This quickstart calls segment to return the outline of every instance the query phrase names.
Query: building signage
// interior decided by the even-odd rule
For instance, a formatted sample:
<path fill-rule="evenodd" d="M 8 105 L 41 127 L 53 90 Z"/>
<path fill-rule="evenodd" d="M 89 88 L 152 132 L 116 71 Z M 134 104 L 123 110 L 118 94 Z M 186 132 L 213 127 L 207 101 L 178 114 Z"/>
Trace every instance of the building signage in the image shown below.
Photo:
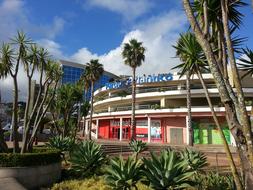
<path fill-rule="evenodd" d="M 152 83 L 159 82 L 164 82 L 173 80 L 173 75 L 170 73 L 165 73 L 167 74 L 150 75 L 145 75 L 136 77 L 136 84 Z M 132 77 L 129 77 L 129 78 L 123 81 L 114 82 L 108 83 L 105 84 L 106 89 L 114 89 L 127 87 L 132 84 Z"/>

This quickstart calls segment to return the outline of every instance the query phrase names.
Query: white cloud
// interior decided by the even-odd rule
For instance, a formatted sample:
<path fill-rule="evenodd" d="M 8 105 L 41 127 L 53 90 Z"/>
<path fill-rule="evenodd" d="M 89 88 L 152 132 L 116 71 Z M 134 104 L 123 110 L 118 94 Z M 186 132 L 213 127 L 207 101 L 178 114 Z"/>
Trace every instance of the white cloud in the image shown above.
<path fill-rule="evenodd" d="M 59 17 L 55 16 L 51 22 L 46 24 L 42 24 L 40 23 L 36 25 L 30 21 L 29 16 L 29 11 L 26 9 L 24 0 L 2 0 L 0 3 L 0 43 L 3 41 L 9 41 L 10 38 L 16 35 L 17 30 L 22 30 L 25 32 L 29 32 L 28 35 L 34 36 L 38 38 L 44 38 L 41 40 L 39 40 L 39 44 L 43 46 L 48 48 L 48 49 L 55 57 L 60 58 L 64 58 L 64 56 L 60 49 L 61 47 L 60 45 L 53 41 L 56 35 L 63 30 L 65 24 L 65 20 Z M 13 82 L 11 77 L 4 80 L 0 80 L 0 89 L 4 100 L 11 101 L 12 97 Z M 18 77 L 18 81 L 20 88 L 20 100 L 25 100 L 27 88 L 27 79 L 22 66 L 21 65 Z M 37 72 L 33 78 L 36 79 L 37 77 Z"/>
<path fill-rule="evenodd" d="M 63 18 L 56 16 L 55 16 L 52 22 L 53 23 L 47 24 L 42 24 L 34 26 L 31 26 L 31 32 L 34 33 L 39 36 L 45 37 L 50 39 L 54 39 L 63 29 L 65 24 L 65 20 Z"/>
<path fill-rule="evenodd" d="M 70 57 L 71 60 L 82 63 L 84 64 L 88 62 L 92 59 L 97 59 L 99 58 L 97 54 L 93 54 L 85 47 L 86 48 L 82 48 L 80 49 L 75 53 L 71 56 Z"/>
<path fill-rule="evenodd" d="M 172 67 L 173 67 L 179 63 L 179 60 L 175 58 L 175 50 L 172 46 L 176 41 L 179 35 L 179 33 L 184 31 L 186 22 L 186 19 L 183 12 L 177 11 L 172 11 L 152 18 L 143 23 L 141 23 L 135 26 L 132 31 L 128 32 L 123 39 L 120 45 L 114 49 L 103 55 L 98 55 L 91 52 L 86 48 L 80 49 L 74 56 L 70 56 L 70 59 L 82 63 L 87 60 L 95 58 L 99 58 L 100 62 L 104 64 L 105 70 L 106 70 L 119 75 L 122 74 L 131 74 L 131 70 L 128 66 L 124 65 L 123 60 L 121 54 L 123 48 L 123 44 L 129 41 L 130 39 L 135 38 L 138 40 L 143 42 L 143 46 L 146 47 L 146 51 L 145 55 L 146 57 L 145 61 L 142 66 L 137 69 L 137 74 L 146 74 L 159 73 L 170 72 Z"/>
<path fill-rule="evenodd" d="M 86 46 L 82 48 L 72 55 L 68 55 L 64 54 L 62 50 L 61 45 L 53 40 L 45 39 L 39 40 L 38 43 L 49 50 L 49 52 L 57 58 L 66 59 L 78 62 L 83 64 L 87 62 L 91 59 L 99 59 L 104 66 L 104 69 L 117 75 L 126 74 L 128 75 L 131 74 L 131 70 L 128 66 L 124 65 L 123 60 L 121 54 L 124 43 L 128 42 L 130 39 L 135 38 L 138 40 L 143 42 L 143 46 L 147 49 L 145 53 L 146 57 L 145 61 L 142 66 L 137 69 L 137 74 L 143 74 L 162 73 L 171 72 L 171 68 L 178 64 L 179 60 L 174 58 L 175 56 L 175 50 L 172 46 L 176 41 L 179 35 L 179 33 L 185 31 L 186 19 L 183 12 L 179 11 L 170 11 L 170 12 L 153 17 L 146 21 L 138 24 L 134 26 L 132 30 L 126 33 L 119 46 L 102 55 L 99 55 L 90 51 Z M 11 81 L 8 82 L 0 83 L 0 85 L 4 85 L 7 88 Z M 20 81 L 25 81 L 21 73 Z M 22 95 L 24 90 L 22 89 Z"/>
<path fill-rule="evenodd" d="M 62 51 L 61 50 L 61 45 L 56 42 L 52 40 L 46 39 L 41 39 L 37 41 L 37 44 L 42 47 L 43 47 L 49 51 L 47 52 L 51 53 L 49 54 L 55 57 L 53 58 L 61 59 L 59 58 L 64 59 L 66 58 Z"/>
<path fill-rule="evenodd" d="M 30 19 L 29 20 L 30 15 L 28 10 L 27 10 L 25 6 L 25 2 L 22 0 L 4 0 L 0 2 L 0 42 L 5 41 L 12 37 L 16 34 L 17 30 L 22 30 L 30 35 L 34 36 L 38 38 L 45 38 L 54 39 L 56 35 L 60 33 L 63 29 L 65 24 L 65 20 L 63 18 L 56 16 L 53 19 L 50 23 L 35 23 L 37 24 L 32 23 Z"/>
<path fill-rule="evenodd" d="M 19 0 L 3 0 L 1 4 L 0 2 L 0 41 L 2 40 L 6 40 L 13 36 L 15 34 L 16 30 L 21 28 L 21 26 L 25 28 L 27 27 L 28 23 L 27 19 L 25 15 L 26 14 L 24 8 L 24 2 Z"/>
<path fill-rule="evenodd" d="M 121 15 L 127 20 L 132 20 L 142 15 L 148 11 L 153 5 L 150 0 L 88 0 L 85 4 L 84 6 L 97 7 L 104 8 L 117 13 Z"/>
<path fill-rule="evenodd" d="M 23 65 L 20 65 L 17 79 L 19 88 L 19 100 L 21 100 L 25 101 L 27 97 L 27 77 L 25 72 L 24 69 Z M 13 96 L 13 79 L 10 77 L 8 77 L 4 80 L 0 80 L 0 89 L 3 101 L 11 101 Z M 34 74 L 33 79 L 38 81 L 39 77 L 39 75 L 37 71 Z"/>

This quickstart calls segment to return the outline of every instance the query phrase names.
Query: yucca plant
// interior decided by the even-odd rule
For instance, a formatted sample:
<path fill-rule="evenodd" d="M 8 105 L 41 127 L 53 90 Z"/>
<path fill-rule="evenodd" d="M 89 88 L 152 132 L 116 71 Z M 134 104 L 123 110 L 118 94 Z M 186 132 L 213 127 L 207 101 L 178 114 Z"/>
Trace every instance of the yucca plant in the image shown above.
<path fill-rule="evenodd" d="M 221 175 L 217 173 L 211 172 L 205 175 L 199 174 L 194 176 L 194 180 L 196 181 L 196 189 L 201 190 L 235 190 L 236 188 L 233 179 L 234 178 L 230 175 Z"/>
<path fill-rule="evenodd" d="M 129 144 L 130 148 L 135 154 L 135 158 L 137 161 L 139 153 L 143 152 L 144 151 L 147 149 L 147 144 L 144 142 L 136 140 L 131 140 Z"/>
<path fill-rule="evenodd" d="M 50 138 L 48 142 L 47 144 L 46 142 L 46 146 L 51 148 L 58 149 L 61 153 L 62 158 L 64 159 L 65 163 L 67 163 L 65 154 L 70 151 L 71 151 L 75 144 L 75 140 L 74 139 L 69 137 L 56 136 L 51 138 Z"/>
<path fill-rule="evenodd" d="M 206 165 L 207 167 L 207 159 L 205 155 L 203 153 L 186 148 L 184 151 L 180 152 L 181 159 L 182 159 L 187 162 L 188 166 L 192 170 L 196 172 L 202 171 L 202 170 Z"/>
<path fill-rule="evenodd" d="M 137 185 L 136 187 L 137 182 L 141 180 L 142 176 L 141 175 L 141 161 L 139 160 L 136 161 L 134 157 L 129 157 L 125 162 L 122 157 L 117 157 L 113 159 L 112 159 L 109 167 L 107 168 L 106 175 L 105 179 L 108 184 L 109 185 L 115 189 L 122 190 L 129 190 L 133 188 L 137 189 Z"/>
<path fill-rule="evenodd" d="M 105 155 L 101 149 L 101 145 L 97 144 L 93 141 L 84 141 L 80 143 L 79 143 L 71 153 L 70 156 L 70 161 L 72 164 L 72 169 L 78 174 L 84 177 L 89 176 L 97 172 L 105 161 Z"/>
<path fill-rule="evenodd" d="M 179 157 L 175 151 L 171 150 L 165 150 L 161 152 L 160 156 L 157 156 L 153 153 L 151 153 L 151 159 L 149 159 L 143 158 L 144 166 L 144 170 L 143 172 L 147 179 L 146 183 L 150 185 L 152 188 L 157 189 L 181 189 L 191 187 L 195 183 L 191 180 L 193 173 L 194 175 L 194 171 L 188 169 L 188 167 L 187 162 L 186 162 Z"/>

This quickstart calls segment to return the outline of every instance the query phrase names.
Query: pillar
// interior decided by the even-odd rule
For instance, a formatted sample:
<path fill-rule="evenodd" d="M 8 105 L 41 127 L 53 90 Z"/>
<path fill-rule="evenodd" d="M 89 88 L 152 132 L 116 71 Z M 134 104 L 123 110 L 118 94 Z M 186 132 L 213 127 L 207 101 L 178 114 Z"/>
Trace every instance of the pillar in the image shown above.
<path fill-rule="evenodd" d="M 236 145 L 235 139 L 234 138 L 231 132 L 230 133 L 230 141 L 232 146 L 235 147 Z"/>
<path fill-rule="evenodd" d="M 152 118 L 148 117 L 148 141 L 150 144 L 151 140 L 151 119 Z"/>
<path fill-rule="evenodd" d="M 123 129 L 122 130 L 123 126 L 123 118 L 120 118 L 120 141 L 122 141 Z"/>
<path fill-rule="evenodd" d="M 186 116 L 186 144 L 189 145 L 189 140 L 190 142 L 189 135 L 189 129 L 188 116 Z"/>
<path fill-rule="evenodd" d="M 160 101 L 160 107 L 163 108 L 166 106 L 166 99 L 164 98 L 163 97 Z"/>
<path fill-rule="evenodd" d="M 96 122 L 96 139 L 100 138 L 99 137 L 99 119 L 97 119 Z"/>
<path fill-rule="evenodd" d="M 85 134 L 88 135 L 88 134 L 89 121 L 88 120 L 84 121 L 86 122 L 85 127 Z"/>

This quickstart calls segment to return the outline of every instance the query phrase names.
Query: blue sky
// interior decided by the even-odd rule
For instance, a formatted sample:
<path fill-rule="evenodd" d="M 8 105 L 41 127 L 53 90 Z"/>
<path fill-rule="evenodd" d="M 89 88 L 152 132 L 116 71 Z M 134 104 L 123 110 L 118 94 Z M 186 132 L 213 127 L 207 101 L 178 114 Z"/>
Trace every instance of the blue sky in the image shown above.
<path fill-rule="evenodd" d="M 132 38 L 136 38 L 143 41 L 143 45 L 147 48 L 146 56 L 146 60 L 142 67 L 138 68 L 137 73 L 141 74 L 145 73 L 148 74 L 164 72 L 170 72 L 170 68 L 179 63 L 178 59 L 173 58 L 175 55 L 175 50 L 171 47 L 176 41 L 180 32 L 185 32 L 189 26 L 182 7 L 181 0 L 0 0 L 0 42 L 6 41 L 15 35 L 16 31 L 21 29 L 42 46 L 46 47 L 56 59 L 66 59 L 83 63 L 87 62 L 93 58 L 98 58 L 104 66 L 106 70 L 119 74 L 130 74 L 130 69 L 123 64 L 121 56 L 122 44 Z M 244 37 L 249 37 L 245 44 L 253 50 L 253 18 L 252 9 L 249 5 L 241 10 L 245 16 L 244 19 L 244 24 L 238 34 Z M 12 84 L 11 78 L 1 82 L 0 87 L 5 89 Z M 25 80 L 19 80 L 24 82 L 19 85 L 25 85 Z M 23 79 L 24 75 L 20 74 L 20 79 Z M 245 0 L 249 4 L 251 0 Z"/>

